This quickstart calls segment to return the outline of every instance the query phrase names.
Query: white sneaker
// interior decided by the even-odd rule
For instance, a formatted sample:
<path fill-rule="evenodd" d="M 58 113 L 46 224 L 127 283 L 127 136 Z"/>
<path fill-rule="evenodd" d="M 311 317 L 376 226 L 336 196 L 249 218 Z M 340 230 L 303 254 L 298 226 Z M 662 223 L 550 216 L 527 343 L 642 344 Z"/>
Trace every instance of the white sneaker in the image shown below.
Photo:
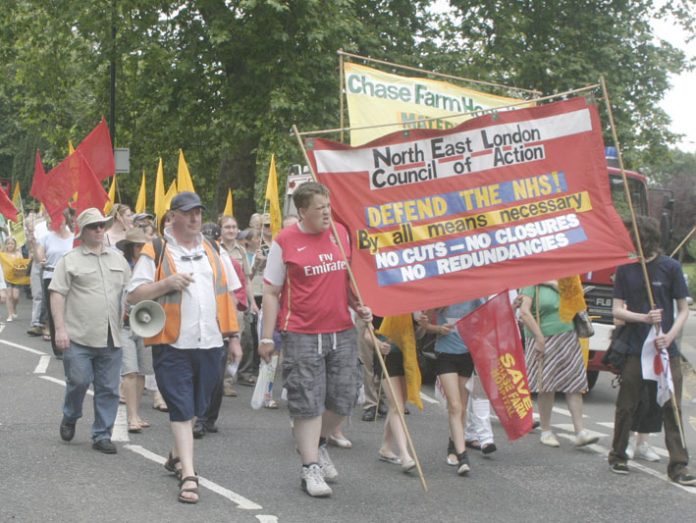
<path fill-rule="evenodd" d="M 593 436 L 589 434 L 586 430 L 581 430 L 576 436 L 575 443 L 576 447 L 581 447 L 592 444 L 598 442 L 599 438 L 597 435 Z"/>
<path fill-rule="evenodd" d="M 561 447 L 559 442 L 553 433 L 549 431 L 550 432 L 543 432 L 540 438 L 540 442 L 544 445 L 551 447 Z"/>
<path fill-rule="evenodd" d="M 337 478 L 338 473 L 329 455 L 328 450 L 326 444 L 319 446 L 319 466 L 321 469 L 323 476 L 325 480 L 331 481 Z"/>
<path fill-rule="evenodd" d="M 332 494 L 332 490 L 326 483 L 323 477 L 321 468 L 318 464 L 314 463 L 307 466 L 302 466 L 301 479 L 302 489 L 311 496 L 316 497 L 327 497 Z"/>
<path fill-rule="evenodd" d="M 656 462 L 660 461 L 660 457 L 652 448 L 647 442 L 642 442 L 635 450 L 635 458 L 640 459 L 651 462 Z"/>

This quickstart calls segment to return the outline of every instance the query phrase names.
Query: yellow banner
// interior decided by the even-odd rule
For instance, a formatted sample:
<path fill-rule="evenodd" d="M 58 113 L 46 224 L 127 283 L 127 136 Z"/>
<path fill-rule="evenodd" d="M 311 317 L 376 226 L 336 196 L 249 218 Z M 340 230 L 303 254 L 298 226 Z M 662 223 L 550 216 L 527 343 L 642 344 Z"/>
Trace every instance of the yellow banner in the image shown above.
<path fill-rule="evenodd" d="M 461 117 L 423 121 L 430 118 L 440 118 L 456 114 L 505 106 L 517 103 L 522 100 L 493 95 L 458 86 L 447 82 L 423 78 L 399 76 L 352 63 L 346 61 L 344 65 L 346 97 L 351 128 L 383 124 L 402 123 L 399 127 L 395 126 L 351 131 L 351 146 L 360 145 L 400 129 L 446 129 L 451 128 L 472 117 Z"/>
<path fill-rule="evenodd" d="M 29 268 L 31 260 L 22 258 L 16 258 L 4 253 L 0 253 L 0 263 L 6 282 L 15 285 L 30 285 Z"/>

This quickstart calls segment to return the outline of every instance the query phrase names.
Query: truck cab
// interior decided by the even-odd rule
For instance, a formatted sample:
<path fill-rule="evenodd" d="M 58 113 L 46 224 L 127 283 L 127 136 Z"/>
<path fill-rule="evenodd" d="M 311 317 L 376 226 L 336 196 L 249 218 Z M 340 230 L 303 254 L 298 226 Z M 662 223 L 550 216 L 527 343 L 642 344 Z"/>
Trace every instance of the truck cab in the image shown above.
<path fill-rule="evenodd" d="M 600 371 L 610 371 L 607 367 L 602 364 L 602 359 L 610 343 L 611 334 L 614 328 L 612 311 L 613 293 L 613 280 L 616 271 L 615 267 L 580 275 L 585 289 L 585 298 L 588 308 L 588 313 L 592 319 L 595 332 L 594 336 L 586 340 L 581 340 L 581 343 L 589 343 L 589 356 L 587 369 L 588 385 L 591 390 L 598 378 Z M 613 203 L 618 213 L 624 218 L 630 216 L 628 203 L 621 173 L 614 160 L 608 155 L 608 165 L 607 169 Z M 625 170 L 633 205 L 636 213 L 640 215 L 649 215 L 647 178 L 638 172 Z"/>

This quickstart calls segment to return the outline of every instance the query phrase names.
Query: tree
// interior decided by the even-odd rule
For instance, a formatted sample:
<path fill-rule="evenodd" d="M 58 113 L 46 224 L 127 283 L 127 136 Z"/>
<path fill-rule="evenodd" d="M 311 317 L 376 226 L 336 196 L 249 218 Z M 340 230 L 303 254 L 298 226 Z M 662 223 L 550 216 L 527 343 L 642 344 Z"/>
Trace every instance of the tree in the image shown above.
<path fill-rule="evenodd" d="M 663 159 L 659 165 L 652 165 L 650 169 L 652 176 L 674 201 L 673 205 L 672 228 L 670 242 L 670 249 L 676 247 L 696 224 L 696 218 L 694 212 L 696 208 L 696 153 L 688 153 L 673 149 Z M 680 259 L 684 255 L 685 249 L 680 252 Z"/>
<path fill-rule="evenodd" d="M 276 152 L 281 183 L 290 164 L 304 162 L 289 129 L 294 123 L 303 131 L 338 125 L 338 48 L 391 61 L 552 92 L 596 81 L 600 73 L 607 76 L 623 143 L 631 159 L 662 156 L 662 146 L 670 141 L 666 117 L 655 105 L 667 87 L 667 74 L 684 66 L 683 55 L 668 46 L 650 39 L 648 20 L 654 10 L 651 2 L 542 0 L 451 2 L 453 13 L 437 18 L 430 12 L 431 0 L 294 0 L 290 2 L 272 0 L 6 0 L 0 15 L 0 169 L 12 165 L 13 177 L 27 184 L 33 170 L 33 149 L 39 145 L 49 168 L 65 156 L 68 139 L 78 142 L 109 110 L 109 63 L 113 57 L 117 65 L 116 145 L 131 147 L 131 176 L 121 177 L 119 185 L 126 199 L 136 194 L 143 167 L 153 176 L 159 155 L 163 157 L 168 180 L 174 177 L 178 148 L 184 148 L 196 186 L 212 211 L 223 209 L 227 186 L 235 188 L 236 208 L 242 222 L 262 201 L 270 155 Z"/>
<path fill-rule="evenodd" d="M 650 22 L 653 17 L 673 16 L 693 32 L 693 1 L 668 3 L 660 10 L 652 1 L 606 0 L 524 0 L 513 2 L 490 0 L 475 2 L 451 0 L 452 11 L 440 20 L 443 42 L 432 41 L 431 55 L 438 54 L 439 65 L 472 78 L 483 78 L 518 87 L 538 90 L 545 94 L 557 93 L 595 83 L 604 75 L 607 83 L 622 148 L 629 163 L 637 167 L 648 158 L 663 157 L 676 137 L 668 130 L 669 118 L 657 104 L 669 87 L 669 74 L 683 70 L 687 65 L 683 53 L 670 45 L 653 37 Z M 610 134 L 605 132 L 606 143 L 611 143 Z M 605 112 L 602 121 L 608 125 Z"/>

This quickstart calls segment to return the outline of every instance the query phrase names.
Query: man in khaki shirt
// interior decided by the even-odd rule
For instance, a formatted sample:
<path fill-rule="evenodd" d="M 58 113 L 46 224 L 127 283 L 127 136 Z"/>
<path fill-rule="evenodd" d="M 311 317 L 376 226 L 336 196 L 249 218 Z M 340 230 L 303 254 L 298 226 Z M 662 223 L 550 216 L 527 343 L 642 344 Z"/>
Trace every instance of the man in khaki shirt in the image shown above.
<path fill-rule="evenodd" d="M 114 454 L 118 451 L 110 439 L 117 412 L 119 399 L 119 379 L 121 363 L 121 348 L 120 329 L 122 321 L 122 299 L 124 290 L 130 279 L 130 269 L 124 257 L 116 251 L 104 246 L 104 234 L 112 220 L 93 207 L 82 212 L 77 219 L 80 235 L 81 245 L 66 253 L 57 264 L 49 290 L 55 325 L 55 339 L 57 348 L 64 352 L 63 364 L 67 382 L 60 433 L 62 439 L 67 442 L 73 439 L 77 420 L 81 417 L 84 398 L 90 384 L 94 384 L 94 402 L 95 418 L 92 428 L 93 449 L 108 454 Z"/>

